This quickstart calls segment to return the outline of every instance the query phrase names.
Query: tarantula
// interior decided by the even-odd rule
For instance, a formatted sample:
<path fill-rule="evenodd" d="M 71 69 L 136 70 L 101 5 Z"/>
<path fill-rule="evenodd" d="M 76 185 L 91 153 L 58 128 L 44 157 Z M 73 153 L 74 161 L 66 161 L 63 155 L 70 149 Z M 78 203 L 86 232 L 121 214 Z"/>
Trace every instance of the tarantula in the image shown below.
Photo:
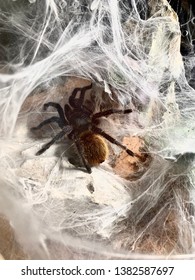
<path fill-rule="evenodd" d="M 45 120 L 35 127 L 31 128 L 32 131 L 37 130 L 43 127 L 44 125 L 49 124 L 54 122 L 57 123 L 61 130 L 52 140 L 44 145 L 35 155 L 39 155 L 45 152 L 48 148 L 65 135 L 74 142 L 83 164 L 86 169 L 88 173 L 91 173 L 91 167 L 96 166 L 103 162 L 107 158 L 108 152 L 108 148 L 106 143 L 104 139 L 106 139 L 110 142 L 118 146 L 127 152 L 127 154 L 133 157 L 135 154 L 130 150 L 112 137 L 97 126 L 99 123 L 99 119 L 104 116 L 108 116 L 115 113 L 120 114 L 127 114 L 133 111 L 130 109 L 123 110 L 111 109 L 94 113 L 84 103 L 85 92 L 92 88 L 92 84 L 91 84 L 82 88 L 75 88 L 69 98 L 69 104 L 65 104 L 63 111 L 61 105 L 57 103 L 51 102 L 44 104 L 43 109 L 45 110 L 49 107 L 54 107 L 57 111 L 60 117 L 54 116 Z M 80 95 L 77 99 L 76 97 L 79 91 Z"/>

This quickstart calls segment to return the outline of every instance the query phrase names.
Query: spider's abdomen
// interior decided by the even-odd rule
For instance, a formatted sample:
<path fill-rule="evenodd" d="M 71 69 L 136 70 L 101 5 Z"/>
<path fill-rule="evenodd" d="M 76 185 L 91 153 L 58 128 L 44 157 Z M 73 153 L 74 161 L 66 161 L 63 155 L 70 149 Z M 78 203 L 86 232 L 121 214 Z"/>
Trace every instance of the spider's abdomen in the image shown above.
<path fill-rule="evenodd" d="M 104 162 L 108 155 L 108 148 L 107 144 L 103 138 L 100 135 L 92 133 L 93 132 L 87 131 L 80 134 L 80 141 L 84 155 L 85 158 L 91 166 L 96 166 L 103 162 Z"/>

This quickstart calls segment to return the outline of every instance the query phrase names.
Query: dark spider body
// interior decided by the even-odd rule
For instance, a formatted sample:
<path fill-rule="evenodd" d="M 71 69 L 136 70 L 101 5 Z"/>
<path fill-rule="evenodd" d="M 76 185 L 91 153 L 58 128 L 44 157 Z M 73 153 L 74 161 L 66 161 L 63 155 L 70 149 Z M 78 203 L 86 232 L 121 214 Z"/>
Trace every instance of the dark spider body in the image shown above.
<path fill-rule="evenodd" d="M 54 116 L 45 120 L 36 127 L 31 128 L 33 131 L 41 128 L 45 125 L 53 122 L 57 123 L 61 130 L 52 140 L 44 145 L 35 155 L 39 155 L 45 152 L 48 148 L 65 135 L 75 143 L 78 153 L 80 156 L 83 164 L 88 172 L 91 173 L 91 166 L 95 166 L 100 164 L 106 159 L 108 154 L 108 150 L 107 145 L 104 139 L 106 139 L 110 142 L 121 147 L 124 150 L 131 156 L 135 155 L 133 152 L 116 140 L 97 126 L 99 123 L 99 118 L 110 115 L 116 113 L 121 114 L 125 114 L 130 113 L 133 111 L 130 109 L 123 110 L 111 109 L 95 113 L 89 108 L 84 105 L 85 92 L 91 88 L 92 84 L 82 88 L 75 88 L 69 98 L 69 104 L 65 104 L 63 111 L 61 105 L 57 103 L 51 102 L 46 103 L 43 107 L 45 111 L 48 107 L 54 107 L 57 111 L 60 117 Z M 75 98 L 78 92 L 80 92 L 79 98 Z"/>
<path fill-rule="evenodd" d="M 69 121 L 71 124 L 74 130 L 78 132 L 76 133 L 81 133 L 86 130 L 90 129 L 91 120 L 90 116 L 91 114 L 83 112 L 82 113 L 80 112 L 75 110 L 70 116 Z"/>

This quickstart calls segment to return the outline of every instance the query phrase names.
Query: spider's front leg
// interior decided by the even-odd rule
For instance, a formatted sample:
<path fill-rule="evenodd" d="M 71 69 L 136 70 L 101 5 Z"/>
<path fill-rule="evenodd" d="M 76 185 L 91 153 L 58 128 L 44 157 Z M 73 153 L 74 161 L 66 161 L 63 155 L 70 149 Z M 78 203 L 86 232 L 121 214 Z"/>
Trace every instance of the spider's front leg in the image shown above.
<path fill-rule="evenodd" d="M 71 96 L 69 98 L 69 104 L 74 108 L 81 108 L 83 104 L 86 91 L 92 88 L 92 82 L 91 84 L 85 87 L 81 88 L 75 88 L 71 94 Z M 78 97 L 77 99 L 76 96 L 79 91 L 80 93 L 81 91 L 79 99 Z"/>
<path fill-rule="evenodd" d="M 55 102 L 47 102 L 49 103 L 46 103 L 43 105 L 43 109 L 46 110 L 47 110 L 48 107 L 52 107 L 56 109 L 59 115 L 59 117 L 61 121 L 64 125 L 67 125 L 68 124 L 66 120 L 65 119 L 64 113 L 62 108 L 60 104 Z"/>
<path fill-rule="evenodd" d="M 62 107 L 61 108 L 60 104 L 53 102 L 48 102 L 43 105 L 43 109 L 45 110 L 49 107 L 54 107 L 57 111 L 60 117 L 54 116 L 50 118 L 45 120 L 38 125 L 39 126 L 33 127 L 31 129 L 32 131 L 40 129 L 44 126 L 51 123 L 57 123 L 58 125 L 61 129 L 65 126 L 68 125 L 67 121 L 65 119 L 64 113 Z"/>

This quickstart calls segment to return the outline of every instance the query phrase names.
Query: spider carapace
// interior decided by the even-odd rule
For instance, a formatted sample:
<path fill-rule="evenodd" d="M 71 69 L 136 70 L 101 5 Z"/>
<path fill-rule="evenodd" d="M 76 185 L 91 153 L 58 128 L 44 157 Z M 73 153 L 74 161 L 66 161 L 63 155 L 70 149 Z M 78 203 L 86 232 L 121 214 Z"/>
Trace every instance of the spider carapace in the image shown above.
<path fill-rule="evenodd" d="M 52 140 L 44 145 L 35 155 L 39 155 L 45 152 L 48 148 L 65 135 L 74 142 L 82 162 L 88 173 L 91 173 L 91 167 L 96 166 L 105 161 L 108 155 L 108 147 L 105 139 L 121 148 L 126 151 L 129 156 L 136 156 L 133 152 L 116 140 L 100 128 L 98 126 L 101 117 L 108 116 L 115 113 L 120 114 L 127 114 L 133 111 L 130 109 L 123 110 L 111 109 L 95 113 L 89 108 L 84 104 L 85 92 L 92 88 L 92 84 L 91 84 L 82 88 L 75 88 L 69 98 L 68 103 L 64 107 L 64 111 L 61 106 L 61 105 L 57 103 L 51 102 L 45 103 L 43 107 L 45 111 L 49 107 L 54 107 L 57 111 L 59 116 L 54 116 L 50 118 L 43 121 L 36 127 L 31 128 L 32 131 L 37 130 L 41 128 L 45 125 L 52 123 L 57 123 L 61 130 Z M 75 97 L 80 93 L 79 97 Z"/>

